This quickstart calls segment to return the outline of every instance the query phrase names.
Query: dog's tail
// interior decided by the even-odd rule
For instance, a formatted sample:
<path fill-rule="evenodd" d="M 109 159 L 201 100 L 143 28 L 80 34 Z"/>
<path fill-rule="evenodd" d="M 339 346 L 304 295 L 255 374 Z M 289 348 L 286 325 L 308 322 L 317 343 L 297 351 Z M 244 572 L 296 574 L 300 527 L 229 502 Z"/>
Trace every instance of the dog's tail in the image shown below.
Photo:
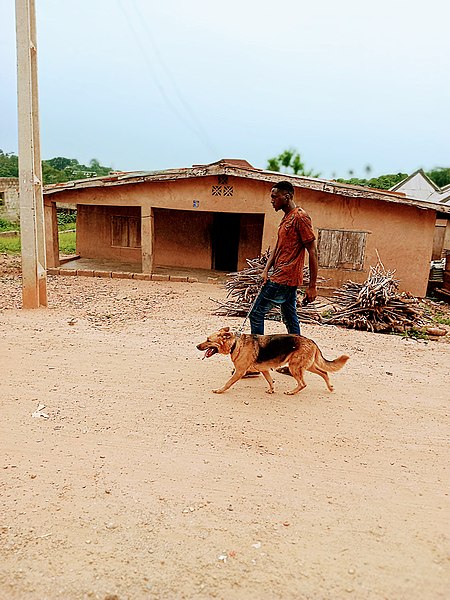
<path fill-rule="evenodd" d="M 324 358 L 319 348 L 317 348 L 315 364 L 318 368 L 324 371 L 329 372 L 335 372 L 341 369 L 346 363 L 350 357 L 346 355 L 342 355 L 334 360 L 330 361 Z"/>

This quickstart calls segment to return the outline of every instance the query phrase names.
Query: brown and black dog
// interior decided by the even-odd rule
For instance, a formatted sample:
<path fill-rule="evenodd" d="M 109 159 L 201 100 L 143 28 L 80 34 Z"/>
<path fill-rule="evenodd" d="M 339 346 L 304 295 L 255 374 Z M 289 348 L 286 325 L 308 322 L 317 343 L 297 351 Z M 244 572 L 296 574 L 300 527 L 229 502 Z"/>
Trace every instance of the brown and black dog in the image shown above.
<path fill-rule="evenodd" d="M 213 391 L 217 393 L 223 393 L 244 376 L 247 371 L 260 371 L 270 386 L 266 393 L 273 394 L 273 380 L 268 370 L 288 363 L 291 375 L 297 380 L 297 386 L 292 390 L 284 393 L 289 394 L 295 394 L 305 388 L 304 375 L 305 370 L 318 374 L 324 379 L 329 390 L 333 392 L 333 387 L 330 382 L 327 372 L 336 372 L 344 366 L 349 358 L 345 354 L 332 361 L 326 360 L 315 342 L 303 336 L 290 334 L 266 335 L 243 334 L 238 337 L 235 333 L 231 332 L 228 326 L 207 337 L 206 341 L 197 345 L 197 349 L 206 351 L 203 358 L 208 358 L 217 353 L 230 355 L 235 367 L 234 373 L 224 386 Z"/>

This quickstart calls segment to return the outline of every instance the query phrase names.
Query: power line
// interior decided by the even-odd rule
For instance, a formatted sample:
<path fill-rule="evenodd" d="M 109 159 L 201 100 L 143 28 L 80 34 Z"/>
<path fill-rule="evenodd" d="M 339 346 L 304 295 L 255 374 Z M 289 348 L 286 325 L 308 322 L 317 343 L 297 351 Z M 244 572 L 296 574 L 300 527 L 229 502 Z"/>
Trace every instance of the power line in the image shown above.
<path fill-rule="evenodd" d="M 146 23 L 145 19 L 134 2 L 133 3 L 134 10 L 147 34 L 149 40 L 152 45 L 154 53 L 160 65 L 170 81 L 173 87 L 176 96 L 190 119 L 190 121 L 185 118 L 180 112 L 170 98 L 163 85 L 159 80 L 154 71 L 154 66 L 147 53 L 147 49 L 142 42 L 138 33 L 135 28 L 129 15 L 126 11 L 121 1 L 122 0 L 118 0 L 118 4 L 123 14 L 136 42 L 142 53 L 142 55 L 149 68 L 149 73 L 162 98 L 168 107 L 187 128 L 198 137 L 207 148 L 216 155 L 217 151 L 214 147 L 202 125 L 192 109 L 182 95 L 178 87 L 174 78 L 162 57 L 152 34 Z"/>

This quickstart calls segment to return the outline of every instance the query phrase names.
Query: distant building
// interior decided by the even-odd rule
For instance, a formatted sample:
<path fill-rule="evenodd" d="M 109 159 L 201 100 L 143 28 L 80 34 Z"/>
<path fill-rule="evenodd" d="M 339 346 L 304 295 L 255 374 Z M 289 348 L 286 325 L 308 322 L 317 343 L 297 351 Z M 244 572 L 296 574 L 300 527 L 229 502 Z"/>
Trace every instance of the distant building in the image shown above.
<path fill-rule="evenodd" d="M 0 218 L 15 222 L 18 222 L 20 217 L 19 194 L 19 179 L 12 177 L 0 177 Z"/>
<path fill-rule="evenodd" d="M 442 206 L 450 207 L 450 184 L 440 188 L 430 179 L 422 169 L 419 169 L 403 180 L 391 188 L 390 191 L 404 193 L 409 197 L 428 203 L 435 207 L 437 214 L 432 256 L 432 260 L 440 260 L 448 253 L 450 253 L 450 216 L 442 212 Z"/>
<path fill-rule="evenodd" d="M 390 191 L 398 192 L 406 194 L 408 197 L 436 204 L 446 204 L 450 206 L 450 184 L 442 188 L 438 187 L 426 174 L 422 169 L 419 169 L 403 180 L 391 188 Z"/>

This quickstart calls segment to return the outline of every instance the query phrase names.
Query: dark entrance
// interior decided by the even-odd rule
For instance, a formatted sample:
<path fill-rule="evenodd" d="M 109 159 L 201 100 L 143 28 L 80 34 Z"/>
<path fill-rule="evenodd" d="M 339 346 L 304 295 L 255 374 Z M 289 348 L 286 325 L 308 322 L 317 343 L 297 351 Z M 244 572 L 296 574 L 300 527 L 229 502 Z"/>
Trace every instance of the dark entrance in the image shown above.
<path fill-rule="evenodd" d="M 240 234 L 241 215 L 233 213 L 214 213 L 213 217 L 212 238 L 212 269 L 220 271 L 236 271 L 238 264 L 238 257 Z"/>

